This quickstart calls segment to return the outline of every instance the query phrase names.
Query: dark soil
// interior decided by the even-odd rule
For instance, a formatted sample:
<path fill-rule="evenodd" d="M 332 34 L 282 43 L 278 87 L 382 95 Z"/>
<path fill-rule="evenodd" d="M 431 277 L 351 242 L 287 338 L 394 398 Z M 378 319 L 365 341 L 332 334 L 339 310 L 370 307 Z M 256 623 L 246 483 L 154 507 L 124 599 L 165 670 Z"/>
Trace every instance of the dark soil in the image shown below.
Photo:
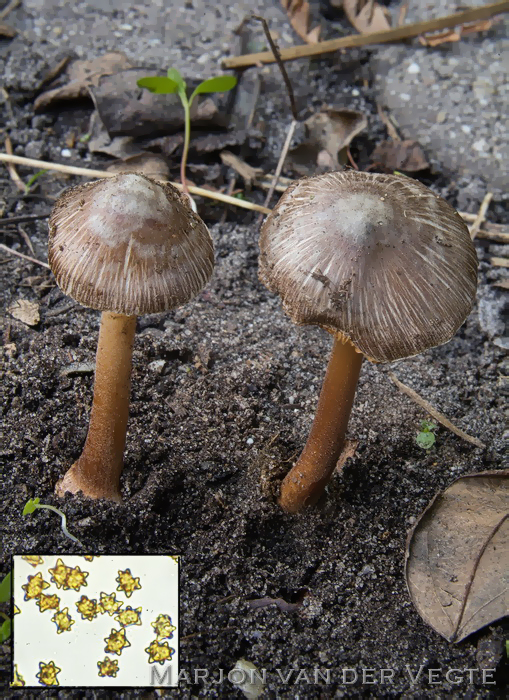
<path fill-rule="evenodd" d="M 208 669 L 212 679 L 244 657 L 267 672 L 268 698 L 438 697 L 501 698 L 508 681 L 508 659 L 496 662 L 495 685 L 483 685 L 479 668 L 493 666 L 482 652 L 487 646 L 499 652 L 509 628 L 500 622 L 457 645 L 446 642 L 422 621 L 410 602 L 403 574 L 407 532 L 434 495 L 463 474 L 503 468 L 503 353 L 480 328 L 476 309 L 451 343 L 390 367 L 364 364 L 348 435 L 360 441 L 357 453 L 333 479 L 319 505 L 300 517 L 283 515 L 276 502 L 279 482 L 305 443 L 332 340 L 320 329 L 295 327 L 283 313 L 279 301 L 257 281 L 257 217 L 231 210 L 225 225 L 219 225 L 223 207 L 198 204 L 216 244 L 217 266 L 211 283 L 194 302 L 172 313 L 140 318 L 135 344 L 131 409 L 122 485 L 123 505 L 54 496 L 55 483 L 79 455 L 85 437 L 92 396 L 93 374 L 61 374 L 73 363 L 94 362 L 99 315 L 72 302 L 59 291 L 49 270 L 0 252 L 1 295 L 4 309 L 20 297 L 39 303 L 41 322 L 33 329 L 5 314 L 3 321 L 4 354 L 2 372 L 4 440 L 2 447 L 2 572 L 8 571 L 12 553 L 83 553 L 63 536 L 56 515 L 42 510 L 23 518 L 23 505 L 33 496 L 64 509 L 70 529 L 92 553 L 181 554 L 181 666 L 193 682 L 195 669 Z M 89 109 L 67 111 L 32 119 L 29 94 L 17 93 L 12 102 L 20 133 L 12 135 L 15 148 L 33 139 L 45 140 L 47 153 L 58 154 L 63 135 L 73 128 L 78 135 L 86 131 Z M 426 413 L 394 386 L 387 375 L 389 368 L 465 431 L 483 440 L 487 447 L 480 450 L 440 427 L 435 448 L 425 453 L 414 439 Z M 46 214 L 62 188 L 79 180 L 42 176 L 30 196 L 22 196 L 1 168 L 0 183 L 5 216 Z M 156 697 L 148 691 L 4 691 L 3 697 Z M 183 684 L 171 697 L 242 697 L 229 681 L 217 685 L 208 680 Z M 40 260 L 46 260 L 46 220 L 22 224 Z M 478 241 L 481 294 L 494 282 L 490 245 Z M 292 612 L 282 612 L 275 604 L 253 610 L 248 601 L 265 597 L 301 604 Z M 362 684 L 362 669 L 374 669 L 379 684 L 381 669 L 394 669 L 394 678 L 383 686 Z M 454 187 L 444 175 L 423 179 L 454 202 Z M 3 229 L 4 244 L 31 254 L 16 228 Z M 476 669 L 471 683 L 466 673 L 458 686 L 444 679 L 449 668 Z M 359 144 L 358 157 L 380 138 L 374 125 Z M 331 669 L 330 684 L 314 683 L 314 671 Z M 342 670 L 354 668 L 360 677 L 354 684 L 343 683 Z M 274 157 L 268 146 L 258 155 L 270 171 Z M 3 681 L 8 683 L 9 647 L 4 644 Z M 437 686 L 429 683 L 428 670 L 444 669 Z M 407 667 L 415 674 L 423 666 L 420 680 L 412 685 Z M 296 673 L 284 684 L 276 671 Z M 273 132 L 284 135 L 285 120 Z M 18 169 L 26 181 L 32 171 Z"/>

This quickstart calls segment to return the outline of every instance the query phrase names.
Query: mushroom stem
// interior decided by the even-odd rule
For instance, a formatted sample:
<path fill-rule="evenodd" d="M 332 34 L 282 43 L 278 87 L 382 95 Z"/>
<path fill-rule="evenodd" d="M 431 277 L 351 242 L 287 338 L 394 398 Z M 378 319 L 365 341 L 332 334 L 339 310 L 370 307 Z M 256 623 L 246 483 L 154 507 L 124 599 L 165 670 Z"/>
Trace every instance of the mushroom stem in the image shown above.
<path fill-rule="evenodd" d="M 279 504 L 284 510 L 291 513 L 296 513 L 306 506 L 314 504 L 322 494 L 331 477 L 342 450 L 363 358 L 350 341 L 340 336 L 335 336 L 331 355 L 322 387 L 314 420 L 308 439 L 301 456 L 282 482 Z"/>
<path fill-rule="evenodd" d="M 122 471 L 129 407 L 133 343 L 136 325 L 136 317 L 103 312 L 101 318 L 101 323 L 97 350 L 93 402 L 88 433 L 83 451 L 80 457 L 57 484 L 56 492 L 60 497 L 66 492 L 76 493 L 80 490 L 86 496 L 93 498 L 103 498 L 115 501 L 121 501 L 119 485 L 120 475 Z"/>

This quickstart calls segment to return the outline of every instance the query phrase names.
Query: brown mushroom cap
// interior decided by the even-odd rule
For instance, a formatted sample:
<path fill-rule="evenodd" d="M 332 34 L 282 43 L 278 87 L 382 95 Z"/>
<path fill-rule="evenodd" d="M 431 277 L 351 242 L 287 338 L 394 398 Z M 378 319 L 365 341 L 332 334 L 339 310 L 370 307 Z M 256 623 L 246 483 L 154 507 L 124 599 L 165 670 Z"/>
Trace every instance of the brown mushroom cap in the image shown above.
<path fill-rule="evenodd" d="M 127 315 L 162 312 L 184 304 L 196 296 L 211 276 L 214 263 L 213 245 L 207 228 L 199 216 L 193 212 L 177 189 L 168 184 L 159 184 L 142 175 L 128 173 L 70 188 L 56 203 L 49 222 L 49 262 L 58 284 L 65 293 L 86 307 Z"/>
<path fill-rule="evenodd" d="M 470 312 L 475 297 L 477 284 L 477 256 L 466 225 L 456 211 L 443 199 L 418 182 L 407 177 L 348 171 L 330 173 L 300 180 L 289 187 L 263 225 L 260 238 L 260 280 L 272 291 L 280 293 L 285 310 L 295 323 L 318 325 L 333 333 L 348 337 L 360 351 L 372 361 L 387 362 L 415 355 L 427 349 L 447 342 L 455 333 Z"/>

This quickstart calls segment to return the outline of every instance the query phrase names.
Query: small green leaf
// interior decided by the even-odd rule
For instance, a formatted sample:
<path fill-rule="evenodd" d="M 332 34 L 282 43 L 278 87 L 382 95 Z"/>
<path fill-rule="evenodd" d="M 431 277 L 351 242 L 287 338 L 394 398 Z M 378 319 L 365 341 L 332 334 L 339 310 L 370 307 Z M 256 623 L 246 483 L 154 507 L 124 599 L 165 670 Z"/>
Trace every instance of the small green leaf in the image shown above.
<path fill-rule="evenodd" d="M 426 420 L 422 420 L 421 423 L 421 430 L 425 432 L 432 432 L 437 429 L 438 426 L 435 422 Z"/>
<path fill-rule="evenodd" d="M 2 643 L 8 640 L 11 635 L 11 632 L 12 624 L 10 619 L 8 619 L 1 625 L 0 630 L 0 643 Z"/>
<path fill-rule="evenodd" d="M 434 433 L 428 431 L 424 431 L 418 433 L 416 437 L 416 441 L 419 447 L 425 450 L 431 449 L 435 443 L 436 439 Z"/>
<path fill-rule="evenodd" d="M 178 70 L 174 68 L 170 68 L 167 72 L 167 77 L 171 80 L 175 82 L 179 88 L 185 91 L 186 89 L 186 83 L 182 76 Z"/>
<path fill-rule="evenodd" d="M 23 511 L 23 515 L 32 514 L 36 509 L 37 508 L 40 501 L 40 498 L 37 497 L 33 499 L 29 499 L 25 505 Z"/>
<path fill-rule="evenodd" d="M 198 94 L 207 93 L 222 93 L 231 90 L 237 84 L 237 78 L 229 75 L 216 76 L 218 77 L 208 79 L 199 84 L 193 92 L 193 96 Z"/>
<path fill-rule="evenodd" d="M 158 76 L 140 78 L 137 82 L 138 87 L 146 88 L 151 92 L 157 94 L 172 94 L 178 92 L 179 88 L 179 84 L 173 80 L 166 77 Z"/>
<path fill-rule="evenodd" d="M 37 172 L 29 178 L 25 187 L 25 194 L 28 194 L 32 186 L 36 181 L 36 180 L 47 172 L 47 170 L 43 169 Z"/>
<path fill-rule="evenodd" d="M 10 571 L 3 579 L 0 585 L 0 603 L 4 603 L 8 601 L 11 597 L 11 582 L 12 576 Z"/>

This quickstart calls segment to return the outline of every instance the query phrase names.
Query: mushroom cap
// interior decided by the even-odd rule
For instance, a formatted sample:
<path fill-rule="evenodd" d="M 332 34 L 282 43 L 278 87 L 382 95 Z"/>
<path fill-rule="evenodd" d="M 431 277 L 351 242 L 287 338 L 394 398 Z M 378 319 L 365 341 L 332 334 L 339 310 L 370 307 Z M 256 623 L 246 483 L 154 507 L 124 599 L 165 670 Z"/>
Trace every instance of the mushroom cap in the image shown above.
<path fill-rule="evenodd" d="M 206 225 L 191 209 L 183 195 L 173 185 L 155 182 L 140 174 L 127 173 L 73 187 L 62 194 L 53 208 L 49 223 L 49 264 L 62 291 L 86 307 L 127 315 L 136 315 L 166 311 L 186 303 L 198 294 L 210 278 L 214 264 L 213 244 Z"/>
<path fill-rule="evenodd" d="M 280 294 L 285 310 L 295 323 L 318 325 L 330 332 L 349 338 L 360 352 L 373 362 L 387 362 L 415 355 L 427 349 L 447 342 L 462 324 L 472 308 L 477 286 L 477 257 L 467 227 L 459 215 L 447 202 L 420 183 L 405 176 L 399 176 L 347 171 L 329 173 L 299 180 L 288 188 L 262 227 L 260 239 L 260 279 L 270 290 Z"/>

